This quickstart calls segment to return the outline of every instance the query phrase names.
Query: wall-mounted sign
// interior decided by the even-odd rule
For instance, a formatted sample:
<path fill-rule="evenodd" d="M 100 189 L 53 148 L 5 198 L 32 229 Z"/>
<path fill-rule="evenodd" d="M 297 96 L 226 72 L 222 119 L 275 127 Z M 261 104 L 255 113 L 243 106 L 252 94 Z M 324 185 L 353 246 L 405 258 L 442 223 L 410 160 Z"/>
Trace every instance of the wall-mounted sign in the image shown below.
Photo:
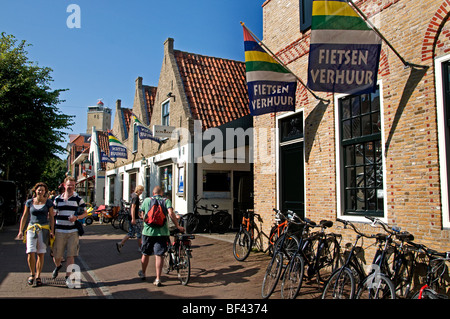
<path fill-rule="evenodd" d="M 173 132 L 176 128 L 172 126 L 157 125 L 153 125 L 153 135 L 154 137 L 165 138 L 171 138 Z"/>

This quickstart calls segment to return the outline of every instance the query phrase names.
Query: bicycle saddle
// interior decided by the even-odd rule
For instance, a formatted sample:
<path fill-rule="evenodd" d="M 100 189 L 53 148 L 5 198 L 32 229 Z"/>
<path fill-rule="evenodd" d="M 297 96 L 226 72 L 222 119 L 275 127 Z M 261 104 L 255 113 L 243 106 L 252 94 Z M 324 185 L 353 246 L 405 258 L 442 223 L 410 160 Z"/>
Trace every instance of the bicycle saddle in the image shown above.
<path fill-rule="evenodd" d="M 406 232 L 400 232 L 402 233 L 397 233 L 396 236 L 399 240 L 406 241 L 408 241 L 409 242 L 414 240 L 414 235 L 410 234 L 412 233 Z"/>
<path fill-rule="evenodd" d="M 321 220 L 320 222 L 320 226 L 325 228 L 329 228 L 333 226 L 333 222 L 328 220 Z"/>

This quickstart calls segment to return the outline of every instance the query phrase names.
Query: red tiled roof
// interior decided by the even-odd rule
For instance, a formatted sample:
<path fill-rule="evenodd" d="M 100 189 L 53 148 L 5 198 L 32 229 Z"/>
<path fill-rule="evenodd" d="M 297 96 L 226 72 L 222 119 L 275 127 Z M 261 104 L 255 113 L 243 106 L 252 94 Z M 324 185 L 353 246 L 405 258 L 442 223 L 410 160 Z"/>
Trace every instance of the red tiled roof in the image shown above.
<path fill-rule="evenodd" d="M 98 146 L 102 152 L 103 151 L 108 157 L 109 155 L 109 141 L 108 132 L 102 131 L 96 131 L 97 135 Z M 101 162 L 101 166 L 103 170 L 106 170 L 106 162 Z"/>
<path fill-rule="evenodd" d="M 151 117 L 152 119 L 153 107 L 156 99 L 157 87 L 147 86 L 148 85 L 144 86 L 143 87 L 144 91 L 144 95 L 147 111 L 147 126 L 150 122 Z"/>
<path fill-rule="evenodd" d="M 125 139 L 128 138 L 129 130 L 130 132 L 130 127 L 132 120 L 132 109 L 126 108 L 121 108 L 123 116 L 124 126 L 126 136 Z"/>
<path fill-rule="evenodd" d="M 203 122 L 203 129 L 219 126 L 223 124 L 237 119 L 249 114 L 249 106 L 246 82 L 245 63 L 236 61 L 213 57 L 206 56 L 174 50 L 174 54 L 177 62 L 179 71 L 184 85 L 184 89 L 188 100 L 193 118 Z"/>

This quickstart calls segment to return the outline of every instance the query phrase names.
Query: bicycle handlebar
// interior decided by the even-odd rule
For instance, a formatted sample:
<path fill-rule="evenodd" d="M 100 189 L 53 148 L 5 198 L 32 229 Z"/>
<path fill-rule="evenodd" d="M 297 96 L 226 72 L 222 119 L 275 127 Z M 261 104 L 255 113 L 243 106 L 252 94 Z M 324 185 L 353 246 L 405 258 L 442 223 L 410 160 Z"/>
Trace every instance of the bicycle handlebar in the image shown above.
<path fill-rule="evenodd" d="M 338 218 L 335 220 L 344 224 L 344 228 L 349 225 L 350 226 L 351 226 L 354 231 L 359 235 L 363 237 L 370 238 L 376 238 L 379 236 L 375 235 L 368 235 L 358 230 L 354 224 L 349 221 L 345 220 L 343 220 Z"/>
<path fill-rule="evenodd" d="M 365 216 L 365 218 L 371 220 L 373 224 L 373 225 L 380 224 L 385 231 L 390 234 L 395 236 L 398 239 L 402 241 L 407 241 L 409 242 L 414 240 L 414 236 L 410 233 L 406 231 L 400 232 L 401 228 L 399 227 L 393 226 L 391 227 L 378 218 L 369 216 Z"/>

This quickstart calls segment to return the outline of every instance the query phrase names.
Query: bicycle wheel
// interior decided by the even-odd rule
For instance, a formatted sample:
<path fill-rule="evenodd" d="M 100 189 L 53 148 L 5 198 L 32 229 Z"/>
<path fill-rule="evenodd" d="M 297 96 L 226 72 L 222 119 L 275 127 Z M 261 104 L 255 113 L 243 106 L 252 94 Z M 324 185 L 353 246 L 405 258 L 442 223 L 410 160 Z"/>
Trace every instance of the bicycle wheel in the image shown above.
<path fill-rule="evenodd" d="M 355 281 L 351 270 L 345 267 L 337 269 L 330 277 L 323 290 L 322 295 L 322 299 L 353 299 L 355 292 Z"/>
<path fill-rule="evenodd" d="M 266 270 L 262 285 L 262 298 L 266 299 L 270 297 L 270 296 L 274 291 L 280 277 L 283 266 L 283 252 L 277 251 L 271 260 Z"/>
<path fill-rule="evenodd" d="M 295 299 L 299 292 L 303 281 L 305 264 L 303 257 L 299 255 L 295 255 L 295 257 L 291 259 L 287 267 L 288 267 L 283 277 L 281 288 L 281 297 L 284 299 Z"/>
<path fill-rule="evenodd" d="M 374 272 L 374 273 L 366 277 L 361 284 L 356 295 L 356 299 L 396 299 L 395 289 L 394 285 L 390 279 L 386 275 L 379 273 Z"/>
<path fill-rule="evenodd" d="M 130 222 L 129 218 L 126 215 L 120 222 L 119 226 L 121 230 L 126 231 L 124 232 L 128 232 L 129 228 Z"/>
<path fill-rule="evenodd" d="M 180 242 L 178 261 L 177 269 L 178 277 L 182 285 L 187 285 L 190 279 L 190 258 L 185 245 L 181 243 Z"/>
<path fill-rule="evenodd" d="M 247 230 L 241 229 L 236 235 L 233 244 L 233 254 L 236 260 L 240 261 L 244 261 L 249 255 L 253 244 L 253 241 L 250 234 Z"/>
<path fill-rule="evenodd" d="M 325 283 L 330 277 L 334 270 L 342 266 L 343 263 L 341 259 L 339 243 L 337 241 L 334 236 L 328 236 L 324 241 L 319 247 L 320 251 L 318 253 L 317 257 L 316 266 L 319 282 Z"/>
<path fill-rule="evenodd" d="M 230 229 L 231 225 L 231 215 L 227 212 L 223 211 L 219 211 L 212 216 L 211 221 L 211 226 L 212 230 L 217 232 L 220 233 L 224 233 Z"/>
<path fill-rule="evenodd" d="M 288 255 L 284 256 L 288 259 L 289 259 L 293 256 L 298 249 L 299 245 L 299 241 L 297 237 L 292 235 L 287 234 L 285 239 L 284 241 L 283 248 L 276 248 L 274 249 L 279 251 L 283 251 Z M 283 236 L 281 236 L 277 241 L 275 244 L 275 247 L 279 246 Z"/>
<path fill-rule="evenodd" d="M 195 233 L 198 231 L 199 222 L 199 218 L 192 213 L 188 213 L 183 217 L 184 219 L 184 225 L 186 232 L 186 233 L 190 234 Z"/>

